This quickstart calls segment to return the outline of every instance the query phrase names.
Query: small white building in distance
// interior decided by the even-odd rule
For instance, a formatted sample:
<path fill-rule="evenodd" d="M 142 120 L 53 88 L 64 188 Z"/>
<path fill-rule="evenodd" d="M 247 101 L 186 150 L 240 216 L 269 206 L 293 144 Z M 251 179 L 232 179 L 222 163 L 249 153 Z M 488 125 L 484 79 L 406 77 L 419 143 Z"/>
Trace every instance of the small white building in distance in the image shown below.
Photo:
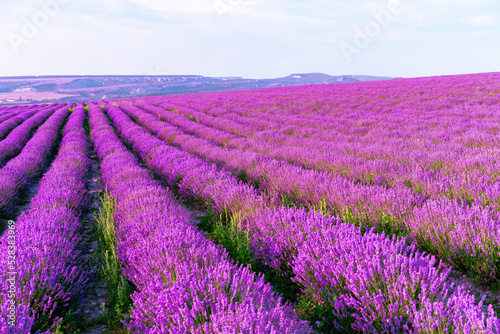
<path fill-rule="evenodd" d="M 28 88 L 19 88 L 13 91 L 14 92 L 36 92 L 37 90 L 37 89 L 30 87 L 26 87 Z"/>

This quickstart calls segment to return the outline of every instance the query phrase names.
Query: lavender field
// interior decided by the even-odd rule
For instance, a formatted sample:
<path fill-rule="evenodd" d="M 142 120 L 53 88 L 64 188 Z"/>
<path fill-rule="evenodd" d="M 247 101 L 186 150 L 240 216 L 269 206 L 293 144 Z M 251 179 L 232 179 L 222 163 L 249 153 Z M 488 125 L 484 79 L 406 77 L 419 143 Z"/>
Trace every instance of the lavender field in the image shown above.
<path fill-rule="evenodd" d="M 102 332 L 135 333 L 500 333 L 500 73 L 478 74 L 275 88 L 72 103 L 0 107 L 0 219 L 1 333 L 94 333 L 97 325 Z M 100 299 L 92 295 L 98 286 L 108 293 Z"/>

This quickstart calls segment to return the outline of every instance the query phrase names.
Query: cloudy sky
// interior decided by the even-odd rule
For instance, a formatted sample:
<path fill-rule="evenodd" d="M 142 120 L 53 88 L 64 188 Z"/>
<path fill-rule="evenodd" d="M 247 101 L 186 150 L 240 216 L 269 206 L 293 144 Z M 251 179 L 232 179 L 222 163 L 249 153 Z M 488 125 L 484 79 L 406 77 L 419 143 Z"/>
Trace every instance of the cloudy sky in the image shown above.
<path fill-rule="evenodd" d="M 500 0 L 382 0 L 378 1 L 344 0 L 99 0 L 0 0 L 0 76 L 38 75 L 107 74 L 161 75 L 176 74 L 195 74 L 209 76 L 240 76 L 248 78 L 272 78 L 297 73 L 321 72 L 333 75 L 358 74 L 407 77 L 500 71 Z"/>

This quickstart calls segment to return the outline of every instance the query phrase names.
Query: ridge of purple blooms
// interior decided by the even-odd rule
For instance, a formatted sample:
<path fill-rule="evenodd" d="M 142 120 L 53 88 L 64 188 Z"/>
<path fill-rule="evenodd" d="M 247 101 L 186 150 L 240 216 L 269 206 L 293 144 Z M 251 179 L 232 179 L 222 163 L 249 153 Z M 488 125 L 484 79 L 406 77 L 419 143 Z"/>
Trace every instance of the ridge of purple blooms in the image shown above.
<path fill-rule="evenodd" d="M 7 114 L 13 111 L 19 107 L 20 106 L 0 106 L 0 115 L 1 115 Z"/>
<path fill-rule="evenodd" d="M 460 286 L 455 286 L 453 279 L 449 277 L 451 267 L 445 265 L 433 256 L 419 251 L 404 238 L 389 237 L 383 234 L 375 234 L 372 229 L 362 233 L 360 227 L 344 223 L 338 218 L 303 209 L 278 208 L 273 210 L 268 209 L 246 218 L 243 225 L 249 236 L 252 251 L 256 257 L 285 277 L 289 277 L 299 285 L 303 291 L 302 297 L 323 306 L 326 324 L 340 331 L 353 330 L 374 333 L 427 333 L 436 332 L 459 333 L 500 333 L 500 323 L 491 304 L 486 307 L 481 300 L 478 304 L 475 298 Z"/>
<path fill-rule="evenodd" d="M 4 139 L 7 134 L 15 127 L 20 124 L 26 119 L 32 115 L 33 113 L 37 111 L 37 108 L 24 108 L 17 111 L 12 112 L 2 116 L 0 116 L 0 140 Z"/>
<path fill-rule="evenodd" d="M 90 162 L 88 156 L 90 148 L 83 125 L 86 117 L 82 102 L 72 112 L 64 128 L 62 141 L 56 157 L 49 170 L 40 181 L 38 192 L 32 200 L 29 206 L 16 221 L 12 229 L 8 229 L 0 239 L 0 269 L 3 283 L 0 297 L 1 305 L 0 333 L 30 333 L 35 322 L 48 331 L 60 322 L 57 312 L 63 310 L 70 300 L 80 295 L 87 280 L 86 270 L 79 264 L 77 246 L 80 240 L 80 227 L 79 216 L 87 200 L 85 182 L 85 178 Z M 68 106 L 57 111 L 46 123 L 48 125 L 34 136 L 32 140 L 40 140 L 41 144 L 48 146 L 49 140 L 55 143 L 55 137 L 68 112 Z M 16 258 L 14 263 L 7 260 L 9 252 L 13 250 Z M 29 145 L 31 149 L 40 152 L 40 146 Z M 7 298 L 13 291 L 11 286 L 15 287 L 14 298 Z M 10 304 L 15 300 L 15 308 Z"/>
<path fill-rule="evenodd" d="M 54 111 L 65 106 L 67 104 L 62 104 L 58 107 L 40 109 L 33 112 L 27 112 L 26 117 L 21 124 L 12 130 L 0 143 L 0 167 L 4 166 L 6 162 L 20 152 L 31 137 L 34 130 L 41 126 L 48 117 L 54 113 Z"/>
<path fill-rule="evenodd" d="M 15 108 L 6 108 L 0 109 L 0 122 L 2 122 L 6 120 L 11 117 L 18 115 L 20 113 L 27 111 L 31 109 L 32 110 L 42 107 L 42 105 L 38 105 L 34 104 L 33 105 L 29 105 L 15 106 Z"/>
<path fill-rule="evenodd" d="M 421 208 L 415 208 L 407 221 L 407 229 L 410 233 L 411 238 L 423 249 L 442 258 L 463 272 L 471 272 L 478 276 L 491 281 L 499 280 L 500 274 L 500 215 L 489 207 L 485 207 L 475 203 L 469 206 L 460 199 L 451 200 L 446 198 L 427 201 Z"/>
<path fill-rule="evenodd" d="M 42 112 L 36 116 L 40 115 L 37 121 L 41 123 L 45 119 L 47 120 L 37 129 L 35 133 L 22 149 L 20 153 L 14 158 L 8 161 L 0 170 L 0 212 L 8 210 L 10 205 L 17 197 L 22 188 L 34 177 L 40 174 L 46 164 L 47 159 L 53 151 L 60 135 L 60 130 L 66 120 L 69 113 L 70 106 L 66 105 L 58 109 L 54 112 L 53 110 Z M 4 141 L 9 139 L 10 136 Z M 51 116 L 47 119 L 50 114 Z"/>
<path fill-rule="evenodd" d="M 122 273 L 137 286 L 138 290 L 132 297 L 134 303 L 129 328 L 132 332 L 165 333 L 249 332 L 258 333 L 309 333 L 310 329 L 306 322 L 297 319 L 290 306 L 281 302 L 281 298 L 273 292 L 271 286 L 265 283 L 262 276 L 251 273 L 248 268 L 239 266 L 231 261 L 224 250 L 211 242 L 189 222 L 188 213 L 174 199 L 172 194 L 159 186 L 145 169 L 141 168 L 133 155 L 121 142 L 99 107 L 89 103 L 91 134 L 100 160 L 103 181 L 111 195 L 116 201 L 115 212 L 118 256 L 124 268 Z"/>

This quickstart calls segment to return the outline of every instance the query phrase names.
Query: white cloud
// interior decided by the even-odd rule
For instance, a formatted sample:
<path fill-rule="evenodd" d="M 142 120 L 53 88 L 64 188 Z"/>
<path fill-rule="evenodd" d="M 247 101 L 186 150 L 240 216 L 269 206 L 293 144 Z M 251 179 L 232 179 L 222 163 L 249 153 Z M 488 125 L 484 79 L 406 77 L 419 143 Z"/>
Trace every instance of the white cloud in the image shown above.
<path fill-rule="evenodd" d="M 113 11 L 118 10 L 121 6 L 120 2 L 117 0 L 104 0 L 104 4 L 107 10 Z"/>
<path fill-rule="evenodd" d="M 468 16 L 465 21 L 467 23 L 473 26 L 489 26 L 498 25 L 500 17 L 496 17 L 492 15 L 474 15 L 472 16 Z"/>
<path fill-rule="evenodd" d="M 215 0 L 181 0 L 183 1 L 175 0 L 129 0 L 130 2 L 138 4 L 146 7 L 155 11 L 172 13 L 171 12 L 199 13 L 207 12 L 206 13 L 215 11 L 213 4 Z"/>

